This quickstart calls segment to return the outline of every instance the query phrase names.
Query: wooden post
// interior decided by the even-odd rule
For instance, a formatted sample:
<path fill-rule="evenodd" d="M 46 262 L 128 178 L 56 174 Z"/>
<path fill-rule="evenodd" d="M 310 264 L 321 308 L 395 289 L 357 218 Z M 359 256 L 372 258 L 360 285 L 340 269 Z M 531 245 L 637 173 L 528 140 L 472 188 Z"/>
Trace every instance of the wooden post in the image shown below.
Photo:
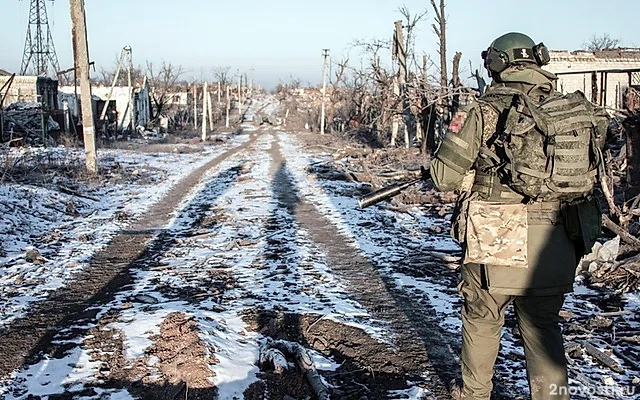
<path fill-rule="evenodd" d="M 205 142 L 207 138 L 207 99 L 208 83 L 205 81 L 203 89 L 203 100 L 202 105 L 203 103 L 202 112 L 202 122 L 201 126 L 202 136 L 202 141 Z"/>
<path fill-rule="evenodd" d="M 129 47 L 129 55 L 127 72 L 128 74 L 128 79 L 129 101 L 129 114 L 131 134 L 133 135 L 135 131 L 135 115 L 134 110 L 135 102 L 134 89 L 132 83 L 132 57 L 131 50 Z"/>
<path fill-rule="evenodd" d="M 193 105 L 194 125 L 194 129 L 197 129 L 198 127 L 197 112 L 197 88 L 195 83 L 194 81 L 193 88 Z"/>
<path fill-rule="evenodd" d="M 326 82 L 327 64 L 329 53 L 329 49 L 323 49 L 323 59 L 324 57 L 323 66 L 323 75 L 322 98 L 321 112 L 320 131 L 321 134 L 325 134 L 325 110 L 326 88 Z"/>
<path fill-rule="evenodd" d="M 225 124 L 226 128 L 229 128 L 230 122 L 230 87 L 227 83 L 226 88 L 226 120 Z"/>
<path fill-rule="evenodd" d="M 89 65 L 88 44 L 85 13 L 84 0 L 70 0 L 70 9 L 72 25 L 72 30 L 74 57 L 74 62 L 79 75 L 81 93 L 83 132 L 87 171 L 92 174 L 98 173 L 95 139 L 94 117 L 89 72 Z"/>
<path fill-rule="evenodd" d="M 221 83 L 219 82 L 217 82 L 217 91 L 218 105 L 221 105 Z"/>
<path fill-rule="evenodd" d="M 214 129 L 213 111 L 212 106 L 212 101 L 210 91 L 207 90 L 206 94 L 207 98 L 207 104 L 209 123 L 209 127 L 210 131 L 213 131 Z"/>
<path fill-rule="evenodd" d="M 64 131 L 67 135 L 68 134 L 70 133 L 69 112 L 69 107 L 68 100 L 64 99 L 66 100 L 63 100 L 63 117 Z"/>
<path fill-rule="evenodd" d="M 238 113 L 240 122 L 242 122 L 242 76 L 239 71 L 239 68 L 238 71 Z"/>

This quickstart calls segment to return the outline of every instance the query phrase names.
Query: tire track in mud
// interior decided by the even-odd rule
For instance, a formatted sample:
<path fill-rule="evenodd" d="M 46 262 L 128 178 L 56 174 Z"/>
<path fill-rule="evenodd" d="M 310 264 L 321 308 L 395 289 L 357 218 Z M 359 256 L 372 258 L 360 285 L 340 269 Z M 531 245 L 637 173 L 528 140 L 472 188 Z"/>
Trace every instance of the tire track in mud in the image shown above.
<path fill-rule="evenodd" d="M 0 379 L 5 379 L 14 371 L 22 366 L 36 361 L 41 353 L 61 351 L 51 344 L 55 335 L 64 328 L 75 326 L 79 320 L 96 317 L 98 308 L 89 309 L 94 303 L 107 303 L 120 288 L 132 282 L 130 268 L 135 261 L 153 252 L 147 247 L 169 221 L 175 208 L 208 171 L 224 160 L 255 144 L 258 135 L 253 134 L 246 142 L 226 151 L 194 171 L 176 185 L 157 203 L 128 228 L 115 236 L 109 244 L 94 255 L 88 267 L 77 274 L 74 280 L 52 294 L 47 300 L 33 305 L 31 310 L 26 316 L 15 321 L 5 328 L 0 339 Z"/>
<path fill-rule="evenodd" d="M 439 325 L 440 320 L 433 308 L 429 308 L 425 302 L 419 303 L 407 291 L 397 288 L 394 279 L 379 272 L 373 263 L 350 246 L 351 239 L 340 233 L 336 227 L 309 202 L 298 193 L 292 175 L 288 172 L 275 174 L 275 196 L 291 210 L 300 226 L 309 232 L 313 241 L 322 247 L 326 254 L 329 266 L 337 275 L 346 280 L 358 302 L 371 312 L 374 317 L 389 324 L 394 336 L 392 345 L 384 353 L 375 355 L 378 360 L 366 360 L 372 353 L 349 350 L 350 342 L 349 337 L 336 344 L 335 351 L 349 354 L 359 364 L 365 366 L 372 361 L 379 366 L 384 366 L 384 372 L 400 375 L 415 382 L 422 380 L 427 389 L 438 399 L 450 399 L 448 386 L 450 381 L 456 377 L 459 366 L 456 347 L 448 335 Z M 272 157 L 279 171 L 286 171 L 286 162 L 283 158 L 276 140 L 272 149 Z M 307 341 L 313 342 L 313 331 L 308 329 Z M 386 398 L 377 396 L 371 398 Z"/>

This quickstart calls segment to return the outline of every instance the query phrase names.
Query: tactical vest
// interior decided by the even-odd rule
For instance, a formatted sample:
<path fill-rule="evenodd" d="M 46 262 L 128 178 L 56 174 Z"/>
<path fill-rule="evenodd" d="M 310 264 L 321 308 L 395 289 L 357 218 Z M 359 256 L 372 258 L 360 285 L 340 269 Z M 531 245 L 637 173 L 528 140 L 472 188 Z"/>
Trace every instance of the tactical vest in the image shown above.
<path fill-rule="evenodd" d="M 564 95 L 555 93 L 538 102 L 521 91 L 509 88 L 495 88 L 478 100 L 484 116 L 492 111 L 495 116 L 495 123 L 485 121 L 485 130 L 476 167 L 478 173 L 476 179 L 477 189 L 488 190 L 491 198 L 527 202 L 570 201 L 586 197 L 592 192 L 601 154 L 595 142 L 597 124 L 593 108 L 580 91 Z"/>

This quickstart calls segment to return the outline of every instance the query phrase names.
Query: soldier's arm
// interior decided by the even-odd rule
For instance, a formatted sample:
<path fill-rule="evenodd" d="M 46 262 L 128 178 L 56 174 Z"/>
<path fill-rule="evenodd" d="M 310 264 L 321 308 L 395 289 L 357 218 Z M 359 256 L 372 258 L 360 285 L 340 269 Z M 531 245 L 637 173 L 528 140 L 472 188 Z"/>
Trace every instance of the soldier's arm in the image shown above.
<path fill-rule="evenodd" d="M 455 115 L 443 140 L 430 164 L 430 174 L 436 188 L 443 191 L 459 189 L 465 175 L 474 164 L 478 154 L 482 133 L 482 119 L 478 106 L 475 104 L 464 108 Z"/>

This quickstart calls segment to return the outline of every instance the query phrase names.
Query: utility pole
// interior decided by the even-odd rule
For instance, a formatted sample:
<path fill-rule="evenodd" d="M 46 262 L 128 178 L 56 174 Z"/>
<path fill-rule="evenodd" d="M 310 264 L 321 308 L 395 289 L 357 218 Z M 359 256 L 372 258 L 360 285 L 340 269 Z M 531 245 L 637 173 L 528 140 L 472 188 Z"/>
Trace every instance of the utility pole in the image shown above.
<path fill-rule="evenodd" d="M 226 118 L 225 127 L 229 129 L 230 121 L 230 87 L 228 83 L 226 86 Z"/>
<path fill-rule="evenodd" d="M 252 95 L 253 93 L 253 76 L 254 70 L 253 66 L 250 70 L 250 79 L 248 84 L 249 86 L 249 95 Z"/>
<path fill-rule="evenodd" d="M 135 116 L 133 108 L 134 108 L 134 89 L 132 83 L 132 55 L 131 48 L 129 48 L 129 56 L 127 68 L 128 79 L 129 101 L 129 114 L 131 134 L 133 135 L 135 131 Z"/>
<path fill-rule="evenodd" d="M 326 80 L 327 66 L 329 54 L 329 49 L 323 49 L 323 76 L 322 99 L 321 114 L 320 129 L 320 133 L 325 135 L 325 110 L 326 88 Z"/>
<path fill-rule="evenodd" d="M 211 94 L 209 90 L 206 91 L 207 101 L 207 106 L 209 122 L 209 127 L 210 131 L 214 131 L 214 125 L 213 114 L 212 103 Z"/>
<path fill-rule="evenodd" d="M 79 73 L 81 96 L 83 133 L 86 161 L 86 167 L 89 173 L 94 174 L 98 173 L 95 139 L 95 130 L 93 118 L 93 108 L 89 72 L 89 65 L 88 44 L 84 0 L 69 0 L 72 25 L 72 30 L 74 61 L 76 69 Z"/>
<path fill-rule="evenodd" d="M 103 107 L 100 117 L 100 121 L 104 121 L 107 111 L 109 102 L 110 102 L 113 92 L 118 80 L 122 65 L 127 54 L 129 55 L 129 58 L 131 58 L 131 48 L 132 47 L 128 46 L 123 47 L 117 67 L 116 72 L 114 76 L 113 81 L 104 106 Z"/>
<path fill-rule="evenodd" d="M 238 110 L 240 122 L 242 122 L 242 76 L 240 73 L 239 69 L 237 70 L 238 74 Z"/>
<path fill-rule="evenodd" d="M 205 142 L 207 138 L 207 105 L 208 107 L 207 100 L 207 96 L 206 96 L 208 89 L 208 83 L 205 81 L 203 89 L 203 97 L 202 118 L 202 125 L 201 129 L 202 135 L 202 141 Z"/>
<path fill-rule="evenodd" d="M 197 89 L 195 81 L 193 84 L 193 105 L 194 125 L 194 129 L 198 129 L 197 110 Z"/>

